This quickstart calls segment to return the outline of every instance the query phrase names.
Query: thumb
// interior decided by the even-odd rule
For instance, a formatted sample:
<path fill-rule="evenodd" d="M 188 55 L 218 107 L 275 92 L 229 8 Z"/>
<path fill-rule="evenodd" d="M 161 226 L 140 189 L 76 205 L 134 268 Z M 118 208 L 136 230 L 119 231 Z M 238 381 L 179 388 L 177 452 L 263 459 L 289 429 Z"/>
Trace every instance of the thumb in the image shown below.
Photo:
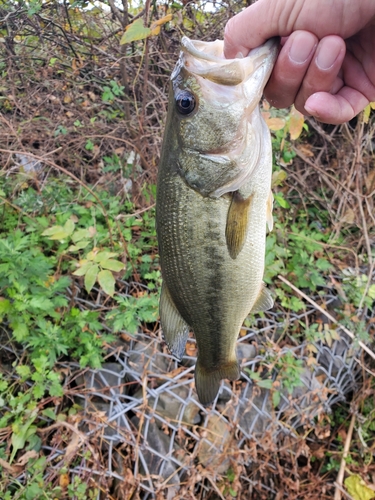
<path fill-rule="evenodd" d="M 278 2 L 277 1 L 271 2 L 263 0 L 259 0 L 230 19 L 226 25 L 224 36 L 224 56 L 227 58 L 246 57 L 250 49 L 257 47 L 270 38 L 276 36 L 287 36 L 291 33 L 280 33 L 278 17 L 274 11 Z"/>

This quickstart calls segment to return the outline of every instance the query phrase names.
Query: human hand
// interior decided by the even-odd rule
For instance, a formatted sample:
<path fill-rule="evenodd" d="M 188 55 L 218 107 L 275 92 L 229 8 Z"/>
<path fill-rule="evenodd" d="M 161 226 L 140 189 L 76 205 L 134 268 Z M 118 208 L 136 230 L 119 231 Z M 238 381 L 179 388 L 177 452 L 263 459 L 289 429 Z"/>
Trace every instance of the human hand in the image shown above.
<path fill-rule="evenodd" d="M 282 36 L 281 49 L 271 77 L 265 89 L 265 97 L 274 106 L 280 108 L 289 106 L 294 103 L 295 107 L 304 114 L 312 115 L 322 122 L 336 124 L 343 123 L 351 119 L 357 114 L 370 102 L 375 100 L 375 0 L 332 0 L 328 2 L 324 0 L 260 0 L 230 19 L 226 26 L 224 38 L 224 55 L 229 58 L 246 56 L 250 49 L 260 45 L 273 36 Z"/>

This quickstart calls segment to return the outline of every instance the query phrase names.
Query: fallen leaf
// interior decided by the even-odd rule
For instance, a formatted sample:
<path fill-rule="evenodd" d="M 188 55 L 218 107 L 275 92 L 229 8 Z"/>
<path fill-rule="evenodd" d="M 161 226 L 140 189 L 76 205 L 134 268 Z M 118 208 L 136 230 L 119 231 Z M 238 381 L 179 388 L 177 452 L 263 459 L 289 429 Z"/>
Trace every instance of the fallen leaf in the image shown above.
<path fill-rule="evenodd" d="M 289 131 L 290 137 L 292 140 L 296 140 L 300 135 L 303 129 L 304 121 L 304 115 L 297 110 L 293 105 L 289 116 Z"/>
<path fill-rule="evenodd" d="M 7 471 L 14 475 L 19 474 L 20 472 L 20 468 L 13 465 L 13 466 L 1 458 L 0 459 L 0 466 Z"/>
<path fill-rule="evenodd" d="M 312 146 L 309 144 L 301 145 L 300 143 L 296 149 L 304 155 L 304 156 L 309 157 L 314 157 L 314 153 L 312 150 Z"/>
<path fill-rule="evenodd" d="M 274 117 L 265 120 L 268 127 L 273 131 L 277 131 L 283 129 L 285 126 L 286 122 L 284 118 L 280 118 Z"/>
<path fill-rule="evenodd" d="M 350 208 L 348 208 L 345 213 L 341 219 L 341 222 L 346 222 L 344 223 L 352 224 L 355 220 L 355 212 Z"/>
<path fill-rule="evenodd" d="M 76 455 L 80 447 L 81 442 L 81 438 L 79 434 L 77 433 L 73 433 L 71 440 L 65 450 L 64 463 L 66 466 L 71 463 L 71 462 Z M 69 477 L 68 479 L 68 485 L 69 483 Z"/>
<path fill-rule="evenodd" d="M 17 466 L 22 467 L 32 458 L 36 458 L 38 457 L 38 453 L 34 450 L 29 450 L 31 451 L 28 451 L 19 459 L 15 465 L 17 468 Z"/>
<path fill-rule="evenodd" d="M 59 475 L 59 485 L 62 489 L 66 489 L 69 485 L 70 483 L 70 479 L 68 474 L 66 473 Z"/>
<path fill-rule="evenodd" d="M 354 474 L 345 479 L 344 483 L 348 493 L 352 496 L 354 500 L 371 500 L 375 498 L 375 491 L 369 487 L 361 477 L 357 474 Z"/>

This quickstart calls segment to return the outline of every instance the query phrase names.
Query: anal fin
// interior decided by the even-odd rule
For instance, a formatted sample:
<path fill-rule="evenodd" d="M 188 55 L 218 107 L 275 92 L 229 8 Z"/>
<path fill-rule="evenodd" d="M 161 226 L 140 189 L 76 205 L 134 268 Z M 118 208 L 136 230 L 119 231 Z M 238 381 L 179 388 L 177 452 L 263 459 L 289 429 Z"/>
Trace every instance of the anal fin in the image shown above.
<path fill-rule="evenodd" d="M 272 308 L 274 304 L 273 298 L 272 297 L 268 289 L 265 287 L 264 283 L 262 283 L 260 291 L 256 300 L 251 310 L 251 313 L 254 313 L 266 311 Z"/>
<path fill-rule="evenodd" d="M 159 308 L 162 332 L 165 340 L 172 354 L 181 360 L 185 351 L 185 347 L 189 332 L 189 327 L 181 316 L 172 300 L 168 288 L 164 282 L 162 285 Z"/>
<path fill-rule="evenodd" d="M 226 239 L 228 251 L 232 259 L 236 259 L 243 247 L 246 240 L 248 228 L 249 209 L 250 207 L 252 197 L 250 196 L 244 200 L 237 190 L 232 194 L 232 201 L 228 212 L 226 228 Z"/>

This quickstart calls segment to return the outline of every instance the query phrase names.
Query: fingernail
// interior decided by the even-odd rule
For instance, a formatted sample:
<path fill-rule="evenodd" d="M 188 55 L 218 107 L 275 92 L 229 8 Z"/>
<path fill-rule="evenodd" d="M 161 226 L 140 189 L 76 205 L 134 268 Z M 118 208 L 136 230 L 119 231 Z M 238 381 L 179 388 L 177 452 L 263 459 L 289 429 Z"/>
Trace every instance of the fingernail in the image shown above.
<path fill-rule="evenodd" d="M 324 44 L 318 47 L 316 62 L 317 66 L 322 70 L 327 70 L 333 66 L 339 55 L 342 48 L 342 45 L 340 41 L 336 40 L 336 38 L 332 38 L 324 41 Z"/>
<path fill-rule="evenodd" d="M 292 42 L 292 44 L 289 50 L 289 57 L 294 63 L 301 64 L 307 61 L 313 50 L 316 44 L 315 37 L 309 33 L 305 32 L 301 32 L 296 34 Z"/>
<path fill-rule="evenodd" d="M 235 57 L 236 58 L 237 58 L 241 59 L 245 57 L 243 53 L 242 52 L 238 52 Z"/>
<path fill-rule="evenodd" d="M 317 117 L 315 118 L 319 118 L 319 114 L 316 108 L 316 101 L 318 101 L 319 103 L 320 96 L 315 93 L 310 96 L 305 103 L 304 107 L 308 114 Z"/>

